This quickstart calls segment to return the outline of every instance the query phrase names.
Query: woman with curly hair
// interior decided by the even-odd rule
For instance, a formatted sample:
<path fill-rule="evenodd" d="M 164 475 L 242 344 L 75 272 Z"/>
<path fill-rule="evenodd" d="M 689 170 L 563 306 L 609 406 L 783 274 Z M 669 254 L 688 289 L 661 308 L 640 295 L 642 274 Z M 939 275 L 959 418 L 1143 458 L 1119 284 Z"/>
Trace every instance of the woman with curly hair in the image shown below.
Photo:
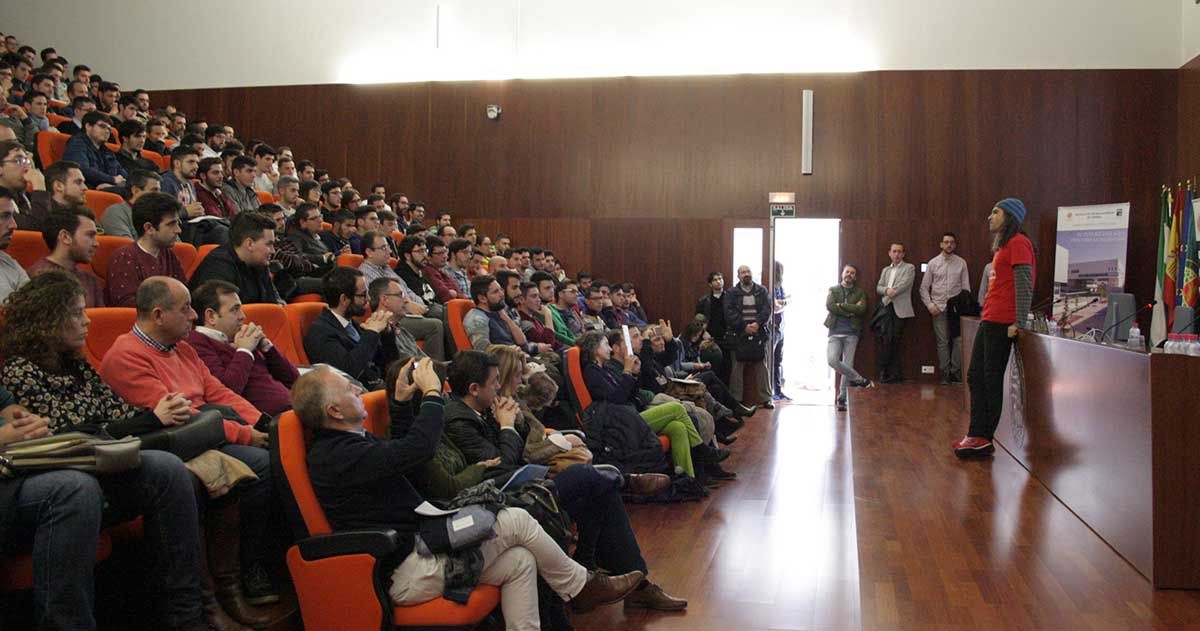
<path fill-rule="evenodd" d="M 5 324 L 0 331 L 0 356 L 5 361 L 0 370 L 0 384 L 11 393 L 17 402 L 32 413 L 49 418 L 51 433 L 102 430 L 115 437 L 144 434 L 185 422 L 191 417 L 189 401 L 177 393 L 169 393 L 160 399 L 154 409 L 141 409 L 128 403 L 114 392 L 82 355 L 90 323 L 85 309 L 83 288 L 71 274 L 58 270 L 50 270 L 39 275 L 9 296 L 4 306 Z M 239 548 L 238 528 L 217 528 L 216 522 L 238 524 L 238 502 L 224 499 L 206 503 L 202 484 L 195 484 L 194 495 L 188 502 L 206 509 L 205 517 L 214 540 L 208 549 Z M 264 621 L 264 614 L 245 606 L 239 589 L 233 589 L 239 579 L 236 572 L 229 571 L 221 580 L 220 600 L 226 609 L 245 624 Z M 223 629 L 240 629 L 216 603 L 208 572 L 202 574 L 205 612 L 210 621 L 220 619 Z M 171 454 L 160 454 L 176 462 L 180 460 Z M 158 452 L 143 451 L 143 460 L 147 453 L 159 458 Z"/>
<path fill-rule="evenodd" d="M 93 572 L 96 544 L 101 526 L 143 516 L 145 539 L 153 560 L 149 578 L 162 604 L 163 622 L 171 629 L 207 629 L 201 588 L 197 505 L 187 469 L 175 455 L 157 451 L 142 451 L 140 467 L 128 472 L 98 477 L 66 469 L 29 475 L 0 485 L 0 514 L 15 542 L 32 544 L 34 564 L 35 620 L 39 628 L 95 629 Z M 84 307 L 84 290 L 69 272 L 54 270 L 40 274 L 9 295 L 5 304 L 5 325 L 0 331 L 0 348 L 4 354 L 1 430 L 36 420 L 49 434 L 73 430 L 80 426 L 104 427 L 117 434 L 172 423 L 178 418 L 173 400 L 143 412 L 125 405 L 77 355 L 87 336 L 88 319 Z"/>

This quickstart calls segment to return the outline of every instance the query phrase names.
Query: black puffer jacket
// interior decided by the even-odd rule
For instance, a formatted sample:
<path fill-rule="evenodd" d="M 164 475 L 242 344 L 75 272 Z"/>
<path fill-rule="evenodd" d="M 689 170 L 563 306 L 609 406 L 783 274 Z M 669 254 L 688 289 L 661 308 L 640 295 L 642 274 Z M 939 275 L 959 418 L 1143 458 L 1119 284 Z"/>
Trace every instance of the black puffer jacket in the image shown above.
<path fill-rule="evenodd" d="M 583 413 L 587 447 L 593 452 L 595 464 L 613 464 L 626 473 L 655 473 L 668 471 L 667 461 L 657 437 L 633 405 L 612 403 L 598 399 Z"/>

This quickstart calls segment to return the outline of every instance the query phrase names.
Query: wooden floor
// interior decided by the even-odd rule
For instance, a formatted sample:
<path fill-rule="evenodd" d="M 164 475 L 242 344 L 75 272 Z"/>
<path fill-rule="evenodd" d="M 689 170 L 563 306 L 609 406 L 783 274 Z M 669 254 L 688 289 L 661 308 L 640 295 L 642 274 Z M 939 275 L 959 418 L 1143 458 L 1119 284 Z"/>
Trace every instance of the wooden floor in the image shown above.
<path fill-rule="evenodd" d="M 759 413 L 741 433 L 729 463 L 740 475 L 702 503 L 628 507 L 655 581 L 692 602 L 686 614 L 660 614 L 609 607 L 572 619 L 579 631 L 625 629 L 707 631 L 810 630 L 818 631 L 897 630 L 1200 630 L 1200 592 L 1158 592 L 1001 449 L 990 462 L 958 462 L 948 448 L 965 427 L 960 387 L 907 384 L 852 391 L 849 413 L 835 413 L 832 407 L 790 405 Z"/>

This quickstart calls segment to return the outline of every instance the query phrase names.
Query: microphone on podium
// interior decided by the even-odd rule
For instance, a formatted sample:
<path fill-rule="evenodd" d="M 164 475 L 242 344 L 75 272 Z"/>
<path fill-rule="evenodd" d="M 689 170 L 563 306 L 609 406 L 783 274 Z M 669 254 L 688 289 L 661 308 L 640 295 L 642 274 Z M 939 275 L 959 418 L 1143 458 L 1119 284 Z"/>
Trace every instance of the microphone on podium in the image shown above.
<path fill-rule="evenodd" d="M 1153 300 L 1141 306 L 1128 315 L 1120 319 L 1110 326 L 1103 330 L 1097 341 L 1101 343 L 1104 343 L 1106 336 L 1112 331 L 1121 325 L 1136 317 L 1137 315 L 1146 310 L 1152 308 L 1157 304 L 1157 300 Z"/>

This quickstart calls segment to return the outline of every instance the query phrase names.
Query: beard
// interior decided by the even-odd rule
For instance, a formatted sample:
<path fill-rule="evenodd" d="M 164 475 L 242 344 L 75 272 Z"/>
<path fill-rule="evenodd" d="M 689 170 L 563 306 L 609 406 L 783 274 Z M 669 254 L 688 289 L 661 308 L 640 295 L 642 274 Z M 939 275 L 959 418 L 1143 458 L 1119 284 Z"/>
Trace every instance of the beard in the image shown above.
<path fill-rule="evenodd" d="M 506 302 L 503 300 L 493 303 L 489 303 L 488 306 L 489 309 L 494 312 L 499 312 L 504 310 L 506 306 Z"/>
<path fill-rule="evenodd" d="M 365 315 L 366 311 L 365 306 L 360 305 L 352 301 L 347 307 L 345 315 L 348 319 Z"/>

